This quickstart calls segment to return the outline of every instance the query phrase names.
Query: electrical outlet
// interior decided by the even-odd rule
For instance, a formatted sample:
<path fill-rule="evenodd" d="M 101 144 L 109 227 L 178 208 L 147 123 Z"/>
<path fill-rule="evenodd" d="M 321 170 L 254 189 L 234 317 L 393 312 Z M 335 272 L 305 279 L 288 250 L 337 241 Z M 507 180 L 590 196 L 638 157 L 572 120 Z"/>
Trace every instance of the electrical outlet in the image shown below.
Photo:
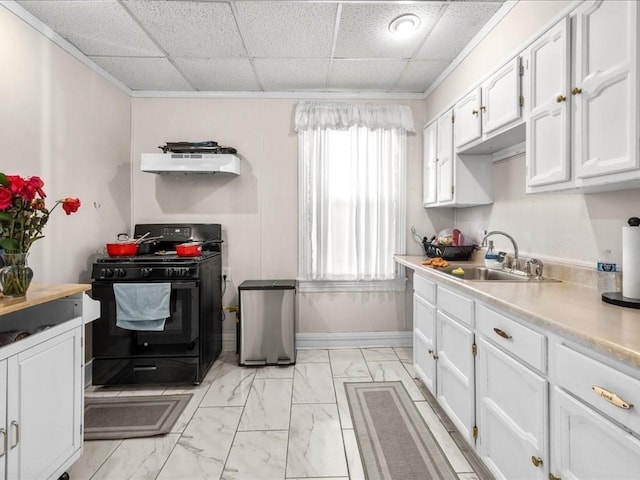
<path fill-rule="evenodd" d="M 222 275 L 226 282 L 231 282 L 231 278 L 230 267 L 222 267 Z"/>

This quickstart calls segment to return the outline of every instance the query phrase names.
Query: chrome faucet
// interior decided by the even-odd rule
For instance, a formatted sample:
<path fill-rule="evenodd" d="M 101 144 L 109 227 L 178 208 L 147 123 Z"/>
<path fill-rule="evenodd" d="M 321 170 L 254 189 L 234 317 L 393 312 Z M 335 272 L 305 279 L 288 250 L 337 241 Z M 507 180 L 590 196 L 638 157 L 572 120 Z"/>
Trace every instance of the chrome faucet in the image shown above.
<path fill-rule="evenodd" d="M 481 246 L 485 247 L 487 244 L 487 238 L 493 235 L 499 234 L 504 236 L 508 238 L 511 242 L 513 246 L 514 252 L 514 258 L 511 267 L 512 270 L 520 270 L 520 262 L 518 254 L 518 248 L 517 244 L 515 240 L 512 236 L 505 232 L 501 231 L 489 231 L 484 237 L 481 242 Z"/>

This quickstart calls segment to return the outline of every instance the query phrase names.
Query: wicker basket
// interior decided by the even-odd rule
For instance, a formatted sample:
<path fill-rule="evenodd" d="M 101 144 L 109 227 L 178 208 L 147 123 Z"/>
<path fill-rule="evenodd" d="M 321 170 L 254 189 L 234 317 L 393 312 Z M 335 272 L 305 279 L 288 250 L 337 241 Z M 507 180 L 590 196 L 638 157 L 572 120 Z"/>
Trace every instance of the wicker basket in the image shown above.
<path fill-rule="evenodd" d="M 426 254 L 429 257 L 441 257 L 446 260 L 456 260 L 465 261 L 469 259 L 475 247 L 474 245 L 468 246 L 437 245 L 430 243 L 425 239 L 422 243 Z"/>

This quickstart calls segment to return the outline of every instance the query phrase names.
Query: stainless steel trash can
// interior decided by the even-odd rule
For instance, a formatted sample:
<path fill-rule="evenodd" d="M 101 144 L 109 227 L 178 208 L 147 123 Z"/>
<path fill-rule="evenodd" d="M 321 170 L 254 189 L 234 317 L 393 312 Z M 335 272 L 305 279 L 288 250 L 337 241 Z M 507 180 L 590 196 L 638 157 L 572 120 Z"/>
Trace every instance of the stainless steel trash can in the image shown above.
<path fill-rule="evenodd" d="M 238 287 L 239 293 L 239 318 L 238 335 L 239 365 L 244 366 L 269 365 L 287 365 L 295 363 L 296 288 L 297 281 L 293 280 L 249 280 L 244 282 Z"/>

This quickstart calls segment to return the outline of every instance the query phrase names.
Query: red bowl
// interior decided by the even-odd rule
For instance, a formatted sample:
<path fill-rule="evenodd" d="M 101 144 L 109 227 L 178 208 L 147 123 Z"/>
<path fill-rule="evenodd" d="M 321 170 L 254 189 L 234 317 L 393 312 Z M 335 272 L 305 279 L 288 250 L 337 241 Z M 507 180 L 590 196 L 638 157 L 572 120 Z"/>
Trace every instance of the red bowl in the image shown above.
<path fill-rule="evenodd" d="M 201 244 L 197 243 L 187 243 L 183 244 L 176 245 L 176 252 L 178 256 L 183 257 L 196 257 L 201 255 L 202 249 Z"/>

